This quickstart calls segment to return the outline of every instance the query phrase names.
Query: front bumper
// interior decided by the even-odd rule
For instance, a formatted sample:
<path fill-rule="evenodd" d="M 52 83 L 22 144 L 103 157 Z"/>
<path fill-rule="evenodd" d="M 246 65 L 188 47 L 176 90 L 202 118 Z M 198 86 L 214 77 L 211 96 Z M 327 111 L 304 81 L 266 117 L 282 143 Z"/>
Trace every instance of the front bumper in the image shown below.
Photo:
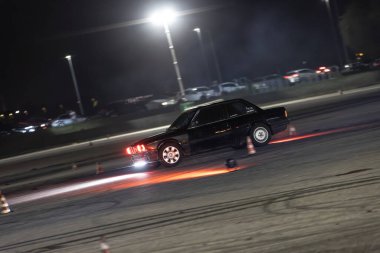
<path fill-rule="evenodd" d="M 130 158 L 132 166 L 137 167 L 144 167 L 147 165 L 154 164 L 158 162 L 159 161 L 157 151 L 146 151 L 146 152 L 130 155 Z"/>

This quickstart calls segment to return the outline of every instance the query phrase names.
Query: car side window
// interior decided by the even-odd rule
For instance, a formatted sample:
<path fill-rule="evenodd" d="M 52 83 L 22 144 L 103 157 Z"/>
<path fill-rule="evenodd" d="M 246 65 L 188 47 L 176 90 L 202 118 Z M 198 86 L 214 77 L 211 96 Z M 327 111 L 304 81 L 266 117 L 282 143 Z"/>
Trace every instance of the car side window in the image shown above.
<path fill-rule="evenodd" d="M 204 108 L 200 110 L 193 120 L 191 124 L 192 127 L 203 125 L 222 120 L 227 119 L 227 114 L 224 108 L 224 105 L 218 105 L 220 106 L 215 106 L 208 108 Z"/>
<path fill-rule="evenodd" d="M 247 110 L 246 105 L 240 102 L 235 102 L 227 105 L 227 111 L 230 118 L 246 114 L 247 112 Z"/>
<path fill-rule="evenodd" d="M 248 113 L 253 113 L 257 112 L 256 108 L 251 105 L 246 104 L 241 102 L 235 102 L 227 105 L 227 111 L 230 118 L 239 116 L 244 115 Z"/>
<path fill-rule="evenodd" d="M 185 93 L 186 95 L 190 95 L 198 93 L 197 92 L 193 90 L 186 90 Z"/>
<path fill-rule="evenodd" d="M 62 115 L 58 118 L 61 119 L 70 119 L 71 118 L 70 115 L 68 115 L 64 114 L 66 115 Z"/>

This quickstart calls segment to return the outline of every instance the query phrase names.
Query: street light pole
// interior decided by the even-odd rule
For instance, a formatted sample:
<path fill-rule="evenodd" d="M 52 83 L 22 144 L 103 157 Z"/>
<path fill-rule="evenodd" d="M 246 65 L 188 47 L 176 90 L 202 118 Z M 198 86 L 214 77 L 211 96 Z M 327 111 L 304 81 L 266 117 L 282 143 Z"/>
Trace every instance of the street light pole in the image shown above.
<path fill-rule="evenodd" d="M 211 77 L 209 65 L 206 55 L 204 45 L 202 36 L 202 32 L 200 28 L 198 27 L 197 27 L 192 30 L 197 34 L 197 37 L 200 45 L 201 51 L 201 52 L 203 59 L 207 74 L 208 83 L 211 84 Z"/>
<path fill-rule="evenodd" d="M 173 43 L 169 27 L 169 23 L 175 19 L 175 18 L 178 14 L 174 11 L 170 9 L 163 9 L 158 12 L 154 13 L 150 18 L 150 21 L 157 24 L 162 25 L 163 25 L 165 33 L 168 43 L 176 75 L 178 84 L 179 85 L 180 95 L 183 96 L 185 95 L 184 87 L 180 70 Z"/>
<path fill-rule="evenodd" d="M 173 64 L 175 71 L 179 87 L 181 96 L 184 96 L 185 94 L 184 87 L 180 70 L 173 43 L 168 23 L 166 22 L 164 22 L 164 28 L 168 43 L 172 58 Z"/>
<path fill-rule="evenodd" d="M 209 30 L 207 33 L 209 37 L 210 45 L 210 46 L 212 53 L 214 63 L 217 74 L 218 80 L 217 79 L 218 83 L 224 82 L 223 81 L 222 75 L 220 70 L 220 66 L 217 55 L 215 49 L 214 42 L 211 34 Z"/>
<path fill-rule="evenodd" d="M 78 103 L 81 115 L 84 115 L 84 110 L 83 108 L 81 99 L 78 87 L 76 78 L 71 55 L 67 55 L 65 58 L 69 61 L 68 62 L 71 74 L 73 81 L 76 94 L 77 99 L 77 103 Z"/>
<path fill-rule="evenodd" d="M 347 51 L 344 44 L 339 41 L 340 34 L 340 30 L 339 27 L 337 27 L 333 14 L 330 2 L 330 0 L 322 0 L 325 2 L 329 17 L 330 21 L 331 29 L 335 41 L 335 45 L 339 60 L 341 66 L 343 66 L 348 62 L 348 58 Z M 344 55 L 343 59 L 342 57 L 342 50 L 344 54 Z"/>

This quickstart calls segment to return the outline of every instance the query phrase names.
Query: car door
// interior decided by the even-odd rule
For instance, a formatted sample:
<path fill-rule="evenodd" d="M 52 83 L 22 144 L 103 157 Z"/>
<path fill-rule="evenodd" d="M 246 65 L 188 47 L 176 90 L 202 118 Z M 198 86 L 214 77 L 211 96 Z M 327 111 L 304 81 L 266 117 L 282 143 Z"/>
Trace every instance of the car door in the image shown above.
<path fill-rule="evenodd" d="M 252 124 L 259 122 L 262 122 L 262 118 L 258 112 L 258 108 L 251 104 L 247 103 L 243 101 L 234 101 L 227 104 L 226 107 L 229 119 L 228 120 L 229 126 L 231 126 L 231 138 L 233 143 L 237 144 L 245 140 L 246 136 L 248 136 Z"/>
<path fill-rule="evenodd" d="M 220 105 L 210 106 L 201 109 L 197 112 L 192 121 L 188 130 L 189 141 L 191 153 L 196 153 L 212 149 L 219 147 L 225 146 L 231 143 L 231 128 L 228 122 L 227 118 L 227 114 L 224 104 Z"/>

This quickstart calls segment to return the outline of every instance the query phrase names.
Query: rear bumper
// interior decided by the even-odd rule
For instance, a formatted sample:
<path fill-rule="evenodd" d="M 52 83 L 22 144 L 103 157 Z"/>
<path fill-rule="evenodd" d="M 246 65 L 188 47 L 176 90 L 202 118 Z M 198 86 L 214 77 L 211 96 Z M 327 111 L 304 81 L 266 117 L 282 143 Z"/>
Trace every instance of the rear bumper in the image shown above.
<path fill-rule="evenodd" d="M 275 134 L 280 132 L 286 130 L 289 123 L 290 122 L 289 119 L 280 119 L 282 120 L 277 120 L 276 122 L 271 124 L 270 126 L 272 131 L 272 134 Z"/>

